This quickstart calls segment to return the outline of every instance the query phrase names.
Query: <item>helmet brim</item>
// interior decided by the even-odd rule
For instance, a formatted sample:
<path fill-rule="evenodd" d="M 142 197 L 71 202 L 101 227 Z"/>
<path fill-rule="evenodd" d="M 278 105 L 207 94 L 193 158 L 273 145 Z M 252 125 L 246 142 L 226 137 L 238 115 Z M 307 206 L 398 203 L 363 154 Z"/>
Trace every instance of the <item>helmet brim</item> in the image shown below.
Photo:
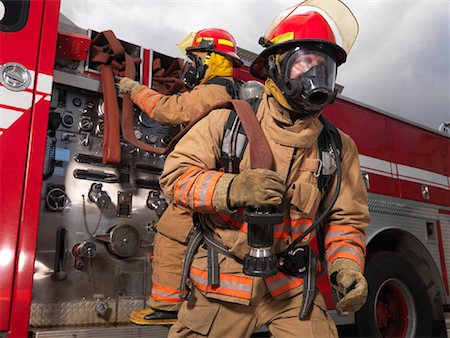
<path fill-rule="evenodd" d="M 234 68 L 238 68 L 242 66 L 243 62 L 236 53 L 232 52 L 227 52 L 227 53 L 213 49 L 205 48 L 192 47 L 188 47 L 187 49 L 186 47 L 186 52 L 196 52 L 194 51 L 201 52 L 213 52 L 221 55 L 226 57 L 230 57 L 232 60 L 233 66 Z"/>
<path fill-rule="evenodd" d="M 346 53 L 343 48 L 328 41 L 316 39 L 304 39 L 302 40 L 292 40 L 281 43 L 274 44 L 268 47 L 260 53 L 250 66 L 250 73 L 257 78 L 263 80 L 267 79 L 267 71 L 265 67 L 266 61 L 269 56 L 275 54 L 281 54 L 296 47 L 310 48 L 320 50 L 332 56 L 338 67 L 346 61 Z"/>

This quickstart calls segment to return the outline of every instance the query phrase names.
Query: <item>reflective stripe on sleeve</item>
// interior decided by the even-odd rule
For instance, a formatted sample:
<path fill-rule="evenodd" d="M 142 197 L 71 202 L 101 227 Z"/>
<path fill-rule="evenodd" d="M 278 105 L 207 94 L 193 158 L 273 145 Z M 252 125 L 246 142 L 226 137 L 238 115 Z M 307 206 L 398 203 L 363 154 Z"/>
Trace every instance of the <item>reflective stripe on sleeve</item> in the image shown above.
<path fill-rule="evenodd" d="M 209 211 L 214 211 L 212 205 L 212 201 L 215 188 L 218 181 L 223 174 L 223 172 L 213 171 L 208 171 L 201 174 L 195 184 L 193 196 L 194 209 L 198 210 Z"/>
<path fill-rule="evenodd" d="M 329 246 L 326 250 L 325 258 L 327 262 L 331 262 L 337 259 L 342 258 L 350 259 L 356 262 L 363 270 L 365 261 L 364 254 L 359 246 L 349 243 L 341 241 L 342 242 L 336 242 Z"/>
<path fill-rule="evenodd" d="M 153 109 L 157 101 L 162 95 L 155 91 L 149 88 L 144 88 L 137 93 L 133 101 L 138 105 L 140 109 L 146 113 L 151 117 L 153 116 Z"/>
<path fill-rule="evenodd" d="M 184 206 L 189 207 L 188 199 L 190 190 L 195 182 L 203 171 L 201 168 L 193 166 L 186 171 L 178 180 L 175 187 L 174 194 L 174 200 L 179 204 Z"/>
<path fill-rule="evenodd" d="M 350 225 L 329 225 L 326 229 L 325 243 L 324 243 L 326 247 L 337 240 L 341 240 L 345 238 L 345 240 L 351 240 L 358 244 L 362 247 L 365 247 L 364 240 L 365 238 L 365 234 L 357 229 Z"/>

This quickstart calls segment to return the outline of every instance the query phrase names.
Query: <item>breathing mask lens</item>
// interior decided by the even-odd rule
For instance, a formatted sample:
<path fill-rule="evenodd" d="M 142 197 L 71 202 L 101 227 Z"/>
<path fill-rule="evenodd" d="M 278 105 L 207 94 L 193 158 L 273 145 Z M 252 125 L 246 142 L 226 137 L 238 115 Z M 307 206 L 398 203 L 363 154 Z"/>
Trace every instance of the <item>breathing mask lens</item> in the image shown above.
<path fill-rule="evenodd" d="M 334 100 L 335 94 L 334 90 L 336 73 L 336 63 L 330 55 L 322 52 L 309 49 L 295 49 L 287 54 L 281 62 L 282 73 L 285 86 L 285 92 L 288 97 L 299 102 L 303 106 L 306 111 L 314 112 L 319 111 Z"/>
<path fill-rule="evenodd" d="M 191 89 L 200 83 L 201 79 L 204 77 L 205 71 L 202 59 L 198 56 L 191 53 L 188 53 L 185 63 L 184 72 L 181 77 L 184 82 L 189 89 Z"/>

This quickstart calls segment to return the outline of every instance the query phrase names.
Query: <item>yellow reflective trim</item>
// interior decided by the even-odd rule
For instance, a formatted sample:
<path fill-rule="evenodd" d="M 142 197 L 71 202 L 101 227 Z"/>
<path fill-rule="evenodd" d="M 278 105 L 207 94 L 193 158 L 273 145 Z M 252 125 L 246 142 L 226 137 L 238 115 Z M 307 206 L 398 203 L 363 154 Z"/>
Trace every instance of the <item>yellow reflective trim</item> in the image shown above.
<path fill-rule="evenodd" d="M 232 47 L 234 47 L 234 45 L 232 41 L 224 39 L 218 39 L 218 44 L 226 45 Z"/>
<path fill-rule="evenodd" d="M 286 41 L 293 40 L 294 38 L 294 32 L 289 32 L 282 34 L 272 39 L 271 42 L 276 43 L 284 42 Z"/>

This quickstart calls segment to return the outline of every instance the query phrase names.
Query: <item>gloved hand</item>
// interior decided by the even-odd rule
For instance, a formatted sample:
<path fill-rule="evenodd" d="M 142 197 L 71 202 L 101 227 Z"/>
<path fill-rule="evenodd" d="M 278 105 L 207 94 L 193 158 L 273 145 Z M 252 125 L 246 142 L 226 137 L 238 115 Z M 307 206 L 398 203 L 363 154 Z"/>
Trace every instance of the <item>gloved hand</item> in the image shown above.
<path fill-rule="evenodd" d="M 368 285 L 364 276 L 359 272 L 352 269 L 344 269 L 337 272 L 336 275 L 331 278 L 332 285 L 338 292 L 344 296 L 344 297 L 340 299 L 336 305 L 336 309 L 341 312 L 342 315 L 349 315 L 359 310 L 366 302 L 368 291 Z"/>
<path fill-rule="evenodd" d="M 131 94 L 131 92 L 135 87 L 140 86 L 141 86 L 138 82 L 126 77 L 125 77 L 121 79 L 119 83 L 119 89 L 120 93 L 124 93 Z"/>
<path fill-rule="evenodd" d="M 285 184 L 283 179 L 279 174 L 274 171 L 266 169 L 249 169 L 240 173 L 231 181 L 228 194 L 228 208 L 233 209 L 247 206 L 258 207 L 281 204 L 284 192 L 285 192 Z"/>

